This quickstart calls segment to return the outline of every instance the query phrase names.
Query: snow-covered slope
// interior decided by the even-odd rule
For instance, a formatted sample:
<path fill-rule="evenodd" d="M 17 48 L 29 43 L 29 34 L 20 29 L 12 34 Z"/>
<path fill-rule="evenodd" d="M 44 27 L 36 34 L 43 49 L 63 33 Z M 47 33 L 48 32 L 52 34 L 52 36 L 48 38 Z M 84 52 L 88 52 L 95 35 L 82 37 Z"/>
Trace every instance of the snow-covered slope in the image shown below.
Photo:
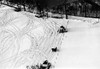
<path fill-rule="evenodd" d="M 24 67 L 29 64 L 31 65 L 32 64 L 36 64 L 43 61 L 43 60 L 47 59 L 51 61 L 54 56 L 57 53 L 52 53 L 51 47 L 56 47 L 56 46 L 60 48 L 60 46 L 62 39 L 63 35 L 62 34 L 58 34 L 57 31 L 59 28 L 61 24 L 60 22 L 60 24 L 54 19 L 55 20 L 51 19 L 47 19 L 37 18 L 33 15 L 31 17 L 30 13 L 29 15 L 25 13 L 22 14 L 22 12 L 14 12 L 13 10 L 7 9 L 9 10 L 1 10 L 0 21 L 0 35 L 1 33 L 0 38 L 1 38 L 0 41 L 0 68 L 3 69 L 9 69 L 10 67 L 14 68 L 12 67 L 19 67 L 24 66 Z M 61 21 L 60 19 L 59 21 Z M 24 65 L 25 64 L 27 65 Z"/>
<path fill-rule="evenodd" d="M 1 69 L 8 69 L 7 68 L 7 67 L 11 67 L 12 65 L 16 67 L 21 67 L 19 66 L 26 67 L 24 66 L 30 64 L 34 64 L 43 60 L 44 58 L 51 59 L 56 54 L 52 54 L 51 49 L 51 47 L 59 46 L 57 47 L 61 48 L 60 54 L 55 65 L 55 62 L 56 58 L 52 61 L 57 69 L 63 69 L 61 68 L 70 69 L 87 69 L 91 68 L 95 69 L 99 69 L 100 61 L 100 57 L 99 53 L 100 47 L 99 48 L 100 35 L 99 37 L 100 31 L 99 33 L 100 26 L 99 19 L 91 19 L 79 17 L 72 17 L 69 19 L 61 19 L 47 18 L 49 19 L 36 18 L 35 16 L 28 13 L 22 12 L 15 12 L 11 10 L 5 11 L 6 10 L 1 10 L 0 17 L 0 44 L 0 65 Z M 58 34 L 57 31 L 61 25 L 66 26 L 64 27 L 68 29 L 68 31 L 65 35 L 62 46 L 60 47 L 61 42 L 62 40 L 63 34 Z M 19 54 L 16 58 L 17 58 L 16 61 L 14 56 L 11 58 L 12 55 L 16 55 L 14 54 Z M 41 55 L 42 57 L 40 61 L 40 59 Z M 36 49 L 36 53 L 35 51 Z M 6 66 L 6 68 L 4 67 Z"/>

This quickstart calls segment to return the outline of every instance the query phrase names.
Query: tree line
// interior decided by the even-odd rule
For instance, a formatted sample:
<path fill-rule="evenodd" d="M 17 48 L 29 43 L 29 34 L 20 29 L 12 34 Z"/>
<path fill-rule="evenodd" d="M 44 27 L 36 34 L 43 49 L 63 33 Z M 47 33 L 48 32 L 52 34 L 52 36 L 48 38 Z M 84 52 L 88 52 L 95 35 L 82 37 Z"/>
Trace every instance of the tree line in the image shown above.
<path fill-rule="evenodd" d="M 28 11 L 33 10 L 35 9 L 33 8 L 37 8 L 37 9 L 40 14 L 45 12 L 43 11 L 46 10 L 47 11 L 53 7 L 55 7 L 59 5 L 59 4 L 63 4 L 66 3 L 64 2 L 68 0 L 1 0 L 0 1 L 4 3 L 4 2 L 8 3 L 6 4 L 10 6 L 15 6 L 16 4 L 16 8 L 21 10 L 24 9 L 24 11 L 27 11 L 28 8 Z"/>

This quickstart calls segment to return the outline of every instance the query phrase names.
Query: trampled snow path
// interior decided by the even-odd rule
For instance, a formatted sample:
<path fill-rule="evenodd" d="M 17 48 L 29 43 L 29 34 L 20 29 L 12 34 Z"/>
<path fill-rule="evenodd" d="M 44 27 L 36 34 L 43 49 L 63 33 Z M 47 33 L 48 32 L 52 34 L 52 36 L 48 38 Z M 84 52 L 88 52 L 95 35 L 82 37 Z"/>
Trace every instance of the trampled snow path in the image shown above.
<path fill-rule="evenodd" d="M 75 22 L 70 22 L 68 26 L 69 30 L 69 32 L 67 32 L 64 40 L 62 45 L 62 49 L 60 55 L 60 57 L 59 57 L 57 62 L 56 67 L 55 69 L 100 69 L 100 25 L 99 23 L 94 25 L 91 25 L 85 22 L 84 23 L 77 21 L 73 21 Z"/>

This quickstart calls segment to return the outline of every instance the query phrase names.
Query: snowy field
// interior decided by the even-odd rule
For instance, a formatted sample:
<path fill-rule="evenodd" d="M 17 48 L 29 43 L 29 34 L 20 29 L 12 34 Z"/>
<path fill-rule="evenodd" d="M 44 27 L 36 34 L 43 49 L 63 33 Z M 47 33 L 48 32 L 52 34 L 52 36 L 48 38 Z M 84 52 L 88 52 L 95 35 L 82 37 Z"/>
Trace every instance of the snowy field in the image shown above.
<path fill-rule="evenodd" d="M 61 49 L 62 52 L 60 54 L 60 58 L 59 56 L 58 61 L 56 65 L 58 66 L 57 69 L 100 69 L 100 23 L 95 24 L 91 24 L 87 22 L 85 22 L 78 20 L 73 20 L 71 21 L 70 19 L 68 26 L 67 26 L 69 30 L 69 31 L 70 32 L 66 33 L 65 38 L 61 47 L 62 47 L 62 51 Z"/>
<path fill-rule="evenodd" d="M 61 33 L 59 36 L 56 32 L 62 24 L 66 29 L 67 27 L 68 31 L 69 32 L 65 33 L 63 41 L 61 45 L 61 48 L 60 53 L 56 61 L 58 62 L 55 63 L 55 69 L 100 69 L 100 46 L 99 48 L 100 44 L 100 35 L 100 24 L 99 19 L 86 18 L 78 17 L 69 17 L 69 19 L 58 19 L 50 18 L 48 19 L 36 18 L 34 14 L 33 15 L 25 12 L 15 12 L 11 10 L 5 11 L 5 9 L 1 9 L 0 12 L 0 39 L 0 69 L 14 69 L 12 68 L 8 68 L 6 67 L 11 67 L 15 65 L 13 64 L 17 64 L 14 66 L 17 67 L 23 65 L 22 68 L 15 68 L 18 69 L 24 69 L 23 66 L 29 64 L 31 64 L 33 62 L 34 64 L 37 59 L 38 59 L 41 63 L 40 58 L 42 54 L 42 58 L 41 59 L 43 59 L 45 58 L 44 53 L 47 57 L 46 58 L 50 59 L 55 55 L 48 51 L 52 49 L 48 47 L 59 46 L 62 38 L 63 37 Z M 34 50 L 36 49 L 41 50 L 36 52 L 38 52 L 35 57 L 34 57 L 30 55 L 35 54 Z M 16 57 L 18 57 L 16 61 L 14 60 L 16 55 L 14 54 L 21 54 Z M 51 36 L 51 33 L 54 33 L 52 34 L 54 36 L 50 37 L 48 36 Z M 51 43 L 53 45 L 51 45 L 47 43 Z M 41 46 L 37 47 L 37 44 Z M 28 50 L 31 48 L 33 50 Z M 41 54 L 40 51 L 41 52 L 43 53 Z M 55 44 L 56 42 L 56 46 Z M 38 54 L 39 52 L 39 55 Z M 13 55 L 15 56 L 12 56 Z"/>

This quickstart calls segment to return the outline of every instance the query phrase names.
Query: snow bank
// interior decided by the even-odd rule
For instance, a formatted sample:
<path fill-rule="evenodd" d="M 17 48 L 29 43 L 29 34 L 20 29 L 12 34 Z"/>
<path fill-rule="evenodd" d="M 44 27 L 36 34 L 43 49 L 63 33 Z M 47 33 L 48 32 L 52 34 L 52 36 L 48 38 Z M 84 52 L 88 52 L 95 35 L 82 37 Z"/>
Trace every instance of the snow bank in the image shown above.
<path fill-rule="evenodd" d="M 6 10 L 11 9 L 9 10 L 14 9 L 10 7 L 5 5 L 1 5 L 0 8 L 0 12 L 2 10 Z"/>
<path fill-rule="evenodd" d="M 95 23 L 100 22 L 99 19 L 100 21 L 100 19 L 96 18 L 90 18 L 84 17 L 72 16 L 68 16 L 69 19 L 74 19 L 79 20 L 86 21 L 90 23 Z"/>

